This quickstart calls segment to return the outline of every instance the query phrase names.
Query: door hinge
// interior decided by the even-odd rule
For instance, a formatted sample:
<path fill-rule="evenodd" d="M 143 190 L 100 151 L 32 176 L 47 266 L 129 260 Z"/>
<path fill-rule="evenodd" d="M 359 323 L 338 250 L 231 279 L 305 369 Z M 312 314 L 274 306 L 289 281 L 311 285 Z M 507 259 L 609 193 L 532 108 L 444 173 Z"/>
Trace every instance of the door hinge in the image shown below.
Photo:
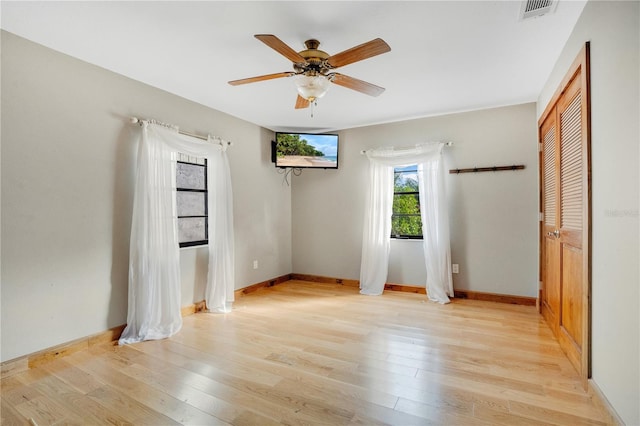
<path fill-rule="evenodd" d="M 538 147 L 539 152 L 542 152 L 543 150 L 543 145 L 544 144 L 540 143 L 539 142 Z"/>
<path fill-rule="evenodd" d="M 539 212 L 539 220 L 540 222 L 544 221 L 544 214 L 543 212 Z"/>

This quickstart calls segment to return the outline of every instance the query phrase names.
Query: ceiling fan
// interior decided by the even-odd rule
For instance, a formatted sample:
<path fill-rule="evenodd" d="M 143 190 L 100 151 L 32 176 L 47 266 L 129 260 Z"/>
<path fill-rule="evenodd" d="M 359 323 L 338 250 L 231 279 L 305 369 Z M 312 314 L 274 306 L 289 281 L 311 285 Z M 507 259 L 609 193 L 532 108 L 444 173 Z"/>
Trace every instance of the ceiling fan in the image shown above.
<path fill-rule="evenodd" d="M 311 103 L 315 104 L 318 99 L 325 95 L 329 87 L 329 82 L 372 96 L 379 96 L 385 89 L 370 83 L 333 71 L 334 69 L 390 51 L 389 45 L 383 39 L 378 38 L 333 55 L 318 49 L 320 42 L 314 38 L 305 41 L 306 50 L 297 52 L 274 35 L 264 34 L 259 34 L 255 37 L 293 62 L 293 71 L 276 73 L 231 81 L 227 82 L 233 86 L 285 77 L 295 76 L 298 95 L 295 106 L 296 109 L 307 108 Z"/>

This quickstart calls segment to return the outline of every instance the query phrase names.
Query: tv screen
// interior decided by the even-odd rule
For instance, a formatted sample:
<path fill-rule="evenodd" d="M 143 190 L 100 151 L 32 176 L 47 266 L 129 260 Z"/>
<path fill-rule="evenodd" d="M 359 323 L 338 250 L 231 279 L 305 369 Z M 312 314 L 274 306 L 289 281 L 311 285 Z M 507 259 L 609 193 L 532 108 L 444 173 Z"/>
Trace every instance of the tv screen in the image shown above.
<path fill-rule="evenodd" d="M 275 163 L 276 167 L 291 168 L 313 168 L 338 169 L 338 135 L 324 134 L 284 133 L 276 133 L 275 150 Z"/>

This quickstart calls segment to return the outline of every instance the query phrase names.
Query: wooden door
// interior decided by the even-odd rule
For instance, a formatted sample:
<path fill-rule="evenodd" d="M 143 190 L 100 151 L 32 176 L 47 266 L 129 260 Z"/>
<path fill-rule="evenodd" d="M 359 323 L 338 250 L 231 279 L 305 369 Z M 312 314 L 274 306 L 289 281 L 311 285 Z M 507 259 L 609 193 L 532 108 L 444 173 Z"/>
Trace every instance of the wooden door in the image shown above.
<path fill-rule="evenodd" d="M 590 293 L 590 150 L 588 47 L 588 43 L 574 63 L 539 122 L 540 158 L 541 224 L 540 228 L 541 274 L 540 310 L 571 362 L 582 377 L 585 384 L 589 375 Z"/>
<path fill-rule="evenodd" d="M 540 125 L 541 146 L 541 184 L 542 198 L 541 254 L 542 278 L 540 311 L 557 337 L 558 331 L 561 304 L 560 279 L 560 256 L 559 243 L 556 230 L 559 229 L 557 209 L 559 195 L 557 179 L 559 163 L 556 116 L 555 111 Z"/>

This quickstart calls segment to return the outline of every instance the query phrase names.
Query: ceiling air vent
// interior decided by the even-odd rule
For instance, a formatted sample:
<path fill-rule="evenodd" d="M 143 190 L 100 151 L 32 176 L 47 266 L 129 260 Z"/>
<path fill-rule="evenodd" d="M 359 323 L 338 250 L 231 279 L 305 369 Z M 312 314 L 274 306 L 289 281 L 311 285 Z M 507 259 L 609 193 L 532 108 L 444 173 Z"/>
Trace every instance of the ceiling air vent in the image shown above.
<path fill-rule="evenodd" d="M 522 2 L 520 14 L 520 20 L 528 19 L 538 17 L 550 13 L 554 12 L 557 5 L 558 0 L 526 0 Z"/>

